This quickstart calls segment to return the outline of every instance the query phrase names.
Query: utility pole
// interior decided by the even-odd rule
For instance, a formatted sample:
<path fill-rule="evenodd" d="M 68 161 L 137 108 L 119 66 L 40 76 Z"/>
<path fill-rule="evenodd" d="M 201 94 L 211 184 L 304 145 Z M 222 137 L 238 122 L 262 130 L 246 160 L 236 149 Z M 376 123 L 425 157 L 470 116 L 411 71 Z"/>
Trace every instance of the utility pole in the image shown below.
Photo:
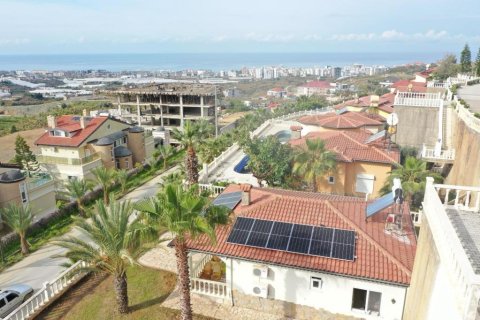
<path fill-rule="evenodd" d="M 218 86 L 214 85 L 215 91 L 215 104 L 214 102 L 215 108 L 214 106 L 215 110 L 215 136 L 217 139 L 218 135 L 218 123 L 217 106 L 217 87 Z"/>

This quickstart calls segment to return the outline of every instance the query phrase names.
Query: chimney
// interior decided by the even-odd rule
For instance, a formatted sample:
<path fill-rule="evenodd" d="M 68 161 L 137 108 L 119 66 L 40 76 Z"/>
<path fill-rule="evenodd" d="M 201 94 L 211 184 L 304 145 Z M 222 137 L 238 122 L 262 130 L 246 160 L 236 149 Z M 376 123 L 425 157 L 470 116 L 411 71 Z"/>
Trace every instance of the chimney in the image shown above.
<path fill-rule="evenodd" d="M 50 116 L 47 116 L 47 124 L 48 128 L 49 128 L 53 129 L 57 127 L 56 117 L 52 115 L 48 115 Z"/>
<path fill-rule="evenodd" d="M 84 116 L 81 116 L 80 119 L 80 125 L 82 129 L 85 129 L 86 125 L 86 120 Z"/>
<path fill-rule="evenodd" d="M 250 205 L 251 199 L 251 191 L 252 185 L 250 184 L 240 184 L 240 188 L 242 192 L 241 204 L 242 206 L 246 206 Z"/>
<path fill-rule="evenodd" d="M 87 115 L 87 110 L 85 109 L 82 110 L 82 114 L 85 118 Z"/>
<path fill-rule="evenodd" d="M 303 128 L 301 126 L 293 125 L 290 127 L 291 133 L 291 139 L 293 140 L 302 138 L 301 137 L 301 131 Z"/>

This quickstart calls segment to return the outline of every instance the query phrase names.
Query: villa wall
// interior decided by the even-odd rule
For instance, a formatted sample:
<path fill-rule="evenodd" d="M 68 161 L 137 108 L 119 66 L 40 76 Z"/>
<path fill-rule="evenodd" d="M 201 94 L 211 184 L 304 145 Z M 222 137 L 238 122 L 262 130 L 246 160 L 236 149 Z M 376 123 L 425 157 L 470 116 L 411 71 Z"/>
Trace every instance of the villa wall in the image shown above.
<path fill-rule="evenodd" d="M 394 137 L 394 141 L 401 146 L 411 146 L 420 149 L 424 143 L 428 146 L 434 147 L 438 137 L 438 126 L 439 108 L 427 107 L 399 106 L 395 106 L 395 113 L 397 113 L 399 120 L 397 127 L 397 133 Z"/>
<path fill-rule="evenodd" d="M 268 277 L 263 279 L 253 273 L 254 267 L 258 265 L 253 262 L 234 259 L 226 259 L 227 273 L 227 284 L 232 283 L 234 304 L 260 310 L 271 313 L 278 314 L 284 311 L 283 315 L 304 319 L 320 319 L 327 313 L 336 313 L 344 315 L 369 319 L 378 319 L 378 316 L 369 315 L 362 311 L 352 310 L 352 300 L 353 288 L 375 291 L 382 293 L 380 312 L 380 317 L 384 319 L 401 319 L 402 317 L 406 289 L 405 287 L 316 272 L 270 265 L 268 265 Z M 260 283 L 268 284 L 268 299 L 253 296 L 253 287 Z M 311 286 L 311 277 L 322 278 L 322 287 L 318 289 Z M 304 306 L 309 308 L 299 307 L 298 305 Z"/>

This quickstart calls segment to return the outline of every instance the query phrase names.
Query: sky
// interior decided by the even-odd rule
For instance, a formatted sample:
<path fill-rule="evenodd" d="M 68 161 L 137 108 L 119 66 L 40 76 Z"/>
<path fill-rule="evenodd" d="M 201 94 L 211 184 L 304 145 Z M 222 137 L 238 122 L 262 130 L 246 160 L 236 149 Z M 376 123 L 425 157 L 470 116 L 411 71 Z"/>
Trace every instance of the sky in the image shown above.
<path fill-rule="evenodd" d="M 469 43 L 475 56 L 480 44 L 480 6 L 477 0 L 405 0 L 401 1 L 385 0 L 286 0 L 175 0 L 171 1 L 153 0 L 0 0 L 0 54 L 132 53 L 261 52 L 459 52 L 465 43 Z"/>

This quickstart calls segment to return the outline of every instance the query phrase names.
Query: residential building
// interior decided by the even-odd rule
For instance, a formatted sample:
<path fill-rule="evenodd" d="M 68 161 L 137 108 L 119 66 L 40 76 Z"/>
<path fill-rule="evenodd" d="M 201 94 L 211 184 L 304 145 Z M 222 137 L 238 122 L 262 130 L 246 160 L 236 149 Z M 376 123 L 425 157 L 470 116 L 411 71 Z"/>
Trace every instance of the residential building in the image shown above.
<path fill-rule="evenodd" d="M 297 87 L 297 96 L 304 96 L 321 95 L 325 95 L 329 94 L 333 87 L 331 83 L 326 81 L 311 81 Z"/>
<path fill-rule="evenodd" d="M 267 188 L 257 188 L 245 185 L 229 185 L 213 203 L 231 208 L 230 224 L 216 228 L 217 243 L 213 245 L 206 235 L 187 241 L 190 264 L 190 280 L 192 293 L 212 296 L 224 302 L 273 314 L 283 318 L 324 319 L 355 317 L 366 319 L 402 319 L 406 292 L 410 281 L 416 247 L 416 240 L 407 203 L 399 204 L 394 203 L 393 193 L 389 194 L 387 204 L 372 210 L 373 206 L 359 198 Z"/>
<path fill-rule="evenodd" d="M 346 101 L 342 103 L 335 105 L 333 109 L 340 110 L 345 109 L 349 111 L 358 112 L 362 112 L 370 110 L 375 113 L 385 118 L 390 114 L 394 112 L 393 105 L 394 107 L 395 93 L 388 93 L 380 96 L 373 95 L 365 96 Z"/>
<path fill-rule="evenodd" d="M 423 212 L 420 219 L 420 230 L 418 242 L 418 247 L 413 268 L 411 285 L 407 293 L 404 320 L 410 320 L 458 319 L 469 320 L 479 319 L 480 299 L 480 188 L 451 185 L 442 185 L 434 184 L 433 178 L 427 178 L 426 187 L 423 204 Z"/>
<path fill-rule="evenodd" d="M 267 91 L 267 96 L 270 96 L 276 98 L 283 98 L 287 97 L 287 92 L 284 88 L 280 87 L 276 87 Z"/>
<path fill-rule="evenodd" d="M 123 120 L 130 122 L 136 122 L 139 126 L 144 125 L 161 126 L 168 129 L 177 128 L 182 128 L 186 120 L 194 121 L 202 119 L 213 122 L 215 117 L 215 101 L 216 93 L 220 95 L 223 92 L 212 85 L 187 83 L 170 83 L 168 84 L 152 85 L 143 87 L 129 88 L 103 92 L 106 94 L 115 96 L 117 99 L 118 112 Z"/>
<path fill-rule="evenodd" d="M 292 147 L 304 147 L 307 139 L 320 139 L 324 141 L 326 148 L 335 154 L 337 163 L 334 171 L 326 174 L 325 176 L 317 178 L 317 187 L 319 192 L 325 192 L 343 195 L 350 195 L 375 198 L 380 196 L 380 190 L 384 185 L 388 179 L 389 173 L 400 161 L 400 153 L 397 147 L 386 137 L 385 132 L 380 132 L 373 135 L 368 131 L 341 131 L 334 130 L 330 131 L 311 132 L 302 138 L 288 141 Z"/>
<path fill-rule="evenodd" d="M 298 119 L 299 122 L 305 125 L 312 126 L 314 131 L 348 130 L 349 131 L 363 131 L 368 130 L 369 132 L 376 133 L 383 130 L 385 125 L 385 120 L 381 117 L 375 114 L 362 113 L 346 111 L 346 109 L 342 109 L 335 112 L 331 112 L 326 114 L 305 116 Z"/>
<path fill-rule="evenodd" d="M 150 161 L 153 153 L 154 145 L 153 137 L 141 127 L 136 127 L 106 116 L 98 116 L 94 117 L 65 115 L 60 117 L 48 116 L 48 127 L 45 133 L 34 142 L 40 147 L 40 154 L 36 157 L 41 166 L 51 173 L 56 181 L 56 190 L 62 190 L 64 182 L 73 178 L 88 179 L 93 178 L 92 169 L 103 166 L 107 168 L 131 169 L 138 163 L 146 163 Z"/>
<path fill-rule="evenodd" d="M 33 214 L 39 217 L 52 212 L 56 210 L 56 204 L 54 182 L 51 176 L 45 172 L 31 173 L 30 176 L 21 170 L 10 165 L 8 166 L 0 165 L 0 209 L 4 208 L 11 204 L 29 205 Z M 0 213 L 0 230 L 2 227 L 2 218 Z"/>

